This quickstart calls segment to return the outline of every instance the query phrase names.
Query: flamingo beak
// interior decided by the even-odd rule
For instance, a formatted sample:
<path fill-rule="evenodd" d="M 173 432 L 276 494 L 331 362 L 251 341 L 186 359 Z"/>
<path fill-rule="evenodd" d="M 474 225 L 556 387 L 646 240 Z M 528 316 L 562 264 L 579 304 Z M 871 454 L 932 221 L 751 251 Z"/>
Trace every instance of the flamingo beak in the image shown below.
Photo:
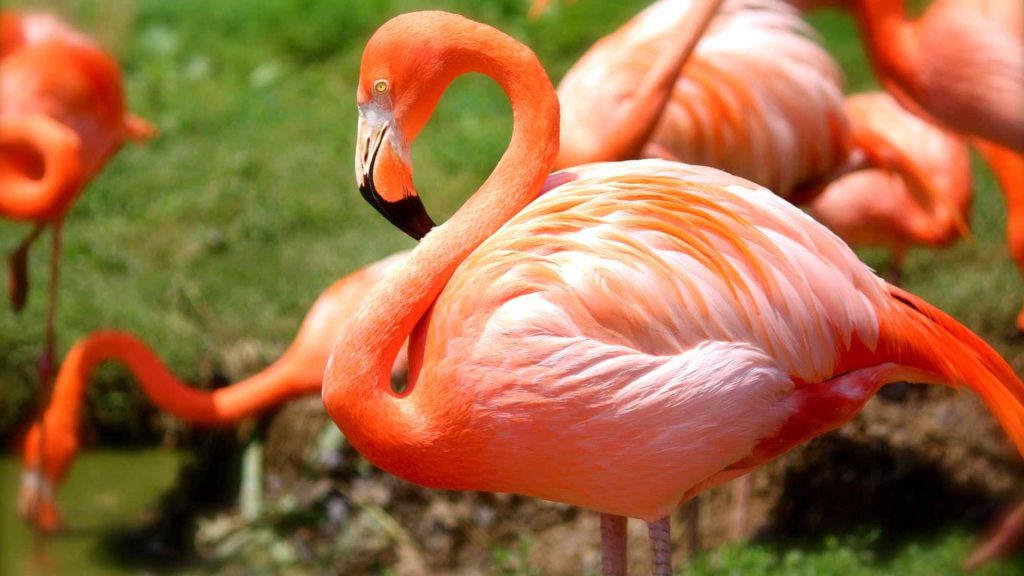
<path fill-rule="evenodd" d="M 435 225 L 426 210 L 412 183 L 412 170 L 408 160 L 408 147 L 403 144 L 400 132 L 390 114 L 370 104 L 360 107 L 355 165 L 357 183 L 363 198 L 373 206 L 394 225 L 416 240 L 422 239 Z"/>

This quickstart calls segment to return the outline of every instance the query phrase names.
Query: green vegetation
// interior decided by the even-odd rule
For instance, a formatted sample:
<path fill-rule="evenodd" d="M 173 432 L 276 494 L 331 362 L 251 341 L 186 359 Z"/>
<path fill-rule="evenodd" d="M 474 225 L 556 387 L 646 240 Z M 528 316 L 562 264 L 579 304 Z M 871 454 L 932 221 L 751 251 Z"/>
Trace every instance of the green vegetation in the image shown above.
<path fill-rule="evenodd" d="M 876 537 L 870 535 L 840 539 L 828 537 L 820 547 L 798 547 L 783 551 L 763 545 L 729 545 L 702 555 L 687 565 L 682 572 L 688 576 L 847 576 L 855 574 L 859 576 L 950 576 L 962 574 L 959 564 L 971 550 L 973 538 L 961 533 L 953 533 L 933 541 L 912 545 L 890 558 L 879 557 L 872 549 Z M 1003 563 L 990 565 L 973 573 L 979 576 L 1008 576 L 1020 573 L 1020 566 Z"/>
<path fill-rule="evenodd" d="M 131 109 L 157 124 L 161 134 L 147 145 L 124 149 L 79 199 L 65 225 L 59 325 L 62 351 L 91 330 L 120 327 L 140 335 L 184 379 L 206 386 L 222 372 L 232 379 L 263 366 L 287 345 L 309 305 L 327 284 L 356 268 L 413 244 L 363 201 L 353 185 L 352 166 L 356 117 L 353 94 L 362 46 L 374 29 L 390 15 L 425 7 L 446 9 L 494 24 L 534 47 L 556 81 L 591 42 L 627 19 L 643 2 L 587 0 L 557 7 L 537 23 L 525 19 L 526 0 L 393 0 L 321 2 L 310 0 L 212 1 L 208 0 L 140 1 L 67 0 L 56 6 L 105 41 L 123 65 Z M 906 269 L 907 288 L 946 310 L 991 341 L 1019 370 L 1024 364 L 1024 347 L 1002 340 L 1022 300 L 1024 288 L 1004 246 L 1004 207 L 990 176 L 979 167 L 973 224 L 976 238 L 943 253 L 914 252 Z M 457 80 L 413 151 L 417 183 L 435 220 L 444 220 L 483 180 L 506 146 L 512 123 L 502 91 L 483 77 Z M 779 552 L 771 548 L 736 546 L 710 553 L 694 562 L 687 574 L 954 574 L 970 539 L 956 533 L 947 539 L 909 548 L 890 560 L 874 558 L 863 541 L 827 541 L 822 549 Z M 34 408 L 34 363 L 41 339 L 48 244 L 42 241 L 32 255 L 30 304 L 21 316 L 0 310 L 0 439 Z M 125 370 L 108 367 L 93 382 L 86 423 L 102 440 L 151 438 L 153 413 Z M 851 92 L 870 88 L 873 82 L 849 18 L 829 11 L 812 18 L 848 74 Z M 150 495 L 173 476 L 166 465 L 125 468 L 119 475 Z M 519 568 L 519 546 L 494 551 L 494 564 L 507 573 Z M 13 248 L 28 227 L 0 223 L 0 248 Z M 865 252 L 867 262 L 882 265 L 882 255 Z M 14 466 L 6 462 L 0 478 L 12 478 Z M 1 510 L 0 526 L 9 523 L 10 511 Z M 13 487 L 1 482 L 3 503 Z M 12 4 L 39 6 L 39 1 L 15 0 Z M 75 502 L 74 490 L 67 490 L 63 501 Z M 1010 574 L 999 567 L 983 574 Z M 118 474 L 108 461 L 105 475 Z"/>

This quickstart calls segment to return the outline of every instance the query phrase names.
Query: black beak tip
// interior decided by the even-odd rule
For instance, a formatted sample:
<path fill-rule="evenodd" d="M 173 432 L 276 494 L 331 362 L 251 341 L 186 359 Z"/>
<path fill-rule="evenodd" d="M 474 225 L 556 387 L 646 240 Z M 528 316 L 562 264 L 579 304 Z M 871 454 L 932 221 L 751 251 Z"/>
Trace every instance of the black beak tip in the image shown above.
<path fill-rule="evenodd" d="M 390 221 L 404 232 L 417 241 L 421 240 L 435 225 L 423 206 L 421 199 L 417 196 L 408 196 L 396 202 L 381 202 L 384 208 L 383 213 Z"/>
<path fill-rule="evenodd" d="M 390 202 L 383 199 L 377 192 L 371 178 L 361 180 L 358 184 L 361 195 L 381 214 L 387 218 L 392 224 L 417 241 L 421 240 L 435 225 L 425 209 L 420 198 L 414 195 L 407 196 L 396 202 Z"/>

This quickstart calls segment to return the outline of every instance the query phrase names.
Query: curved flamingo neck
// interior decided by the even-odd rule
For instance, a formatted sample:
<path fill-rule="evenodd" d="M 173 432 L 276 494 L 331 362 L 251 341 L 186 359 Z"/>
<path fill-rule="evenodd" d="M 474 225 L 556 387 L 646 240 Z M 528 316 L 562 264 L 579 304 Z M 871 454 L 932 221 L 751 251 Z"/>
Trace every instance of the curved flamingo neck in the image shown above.
<path fill-rule="evenodd" d="M 614 118 L 603 118 L 599 122 L 612 122 L 613 126 L 607 129 L 594 150 L 586 152 L 574 150 L 564 147 L 560 150 L 555 166 L 559 169 L 596 161 L 617 161 L 639 157 L 662 116 L 684 67 L 721 4 L 724 0 L 694 0 L 690 9 L 681 14 L 682 22 L 677 26 L 673 26 L 672 45 L 653 64 L 637 87 L 633 98 L 617 106 Z"/>
<path fill-rule="evenodd" d="M 263 371 L 239 382 L 213 391 L 198 390 L 177 379 L 160 360 L 153 351 L 132 335 L 115 331 L 98 331 L 77 342 L 65 357 L 55 383 L 52 400 L 46 411 L 45 418 L 47 429 L 63 431 L 74 435 L 77 431 L 86 387 L 95 368 L 104 362 L 113 360 L 124 364 L 137 379 L 146 395 L 155 405 L 188 422 L 204 426 L 232 423 L 246 416 L 260 412 L 308 389 L 292 375 L 285 356 Z"/>
<path fill-rule="evenodd" d="M 442 466 L 414 470 L 417 450 L 430 454 L 434 463 L 457 459 L 452 450 L 470 450 L 470 446 L 445 447 L 439 429 L 459 424 L 458 404 L 443 394 L 427 393 L 428 382 L 416 382 L 417 375 L 411 372 L 404 396 L 398 396 L 391 390 L 390 369 L 402 344 L 429 309 L 457 267 L 481 243 L 538 195 L 557 155 L 559 130 L 558 100 L 546 72 L 530 50 L 495 29 L 461 18 L 445 18 L 445 35 L 438 35 L 426 25 L 406 40 L 412 44 L 437 44 L 443 38 L 445 43 L 437 60 L 447 71 L 441 75 L 447 83 L 462 73 L 480 72 L 496 80 L 510 99 L 514 122 L 510 145 L 489 178 L 450 220 L 427 234 L 404 264 L 396 267 L 376 285 L 350 322 L 343 327 L 328 362 L 323 392 L 327 410 L 350 442 L 374 463 L 396 474 L 427 485 L 447 484 L 431 475 Z"/>
<path fill-rule="evenodd" d="M 23 117 L 0 117 L 0 214 L 10 219 L 56 219 L 63 215 L 73 198 L 82 189 L 83 173 L 79 157 L 81 142 L 75 133 L 58 122 L 40 113 Z"/>
<path fill-rule="evenodd" d="M 882 81 L 902 96 L 903 87 L 912 80 L 914 71 L 917 66 L 918 53 L 913 22 L 907 18 L 904 0 L 859 0 L 855 3 L 854 12 L 866 50 L 871 61 Z"/>

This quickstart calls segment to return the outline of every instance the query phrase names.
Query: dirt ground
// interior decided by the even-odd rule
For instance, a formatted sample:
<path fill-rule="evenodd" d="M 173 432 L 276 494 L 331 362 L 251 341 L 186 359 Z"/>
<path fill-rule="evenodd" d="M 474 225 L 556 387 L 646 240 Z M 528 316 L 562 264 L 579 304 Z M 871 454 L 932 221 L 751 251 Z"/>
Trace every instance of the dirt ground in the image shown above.
<path fill-rule="evenodd" d="M 870 528 L 881 530 L 880 545 L 896 550 L 904 539 L 940 531 L 954 524 L 982 527 L 1016 499 L 1024 498 L 1024 465 L 980 400 L 969 392 L 914 386 L 896 386 L 871 402 L 858 419 L 755 472 L 746 526 L 737 523 L 732 484 L 702 494 L 696 506 L 690 504 L 676 511 L 672 530 L 678 562 L 696 547 L 716 547 L 740 533 L 749 538 L 782 542 L 817 541 L 825 534 L 842 534 Z M 329 565 L 340 573 L 359 573 L 391 566 L 398 574 L 488 574 L 527 561 L 543 574 L 559 575 L 598 571 L 600 564 L 597 514 L 517 496 L 430 491 L 405 483 L 368 465 L 349 446 L 333 452 L 315 454 L 326 419 L 317 398 L 291 404 L 273 419 L 266 431 L 265 474 L 268 496 L 300 495 L 300 507 L 322 507 L 323 516 L 315 529 L 305 525 L 292 534 L 312 556 L 329 543 L 342 543 L 343 551 L 333 553 Z M 645 526 L 630 522 L 630 561 L 637 573 L 645 572 L 647 559 Z M 696 532 L 687 518 L 698 517 Z"/>

